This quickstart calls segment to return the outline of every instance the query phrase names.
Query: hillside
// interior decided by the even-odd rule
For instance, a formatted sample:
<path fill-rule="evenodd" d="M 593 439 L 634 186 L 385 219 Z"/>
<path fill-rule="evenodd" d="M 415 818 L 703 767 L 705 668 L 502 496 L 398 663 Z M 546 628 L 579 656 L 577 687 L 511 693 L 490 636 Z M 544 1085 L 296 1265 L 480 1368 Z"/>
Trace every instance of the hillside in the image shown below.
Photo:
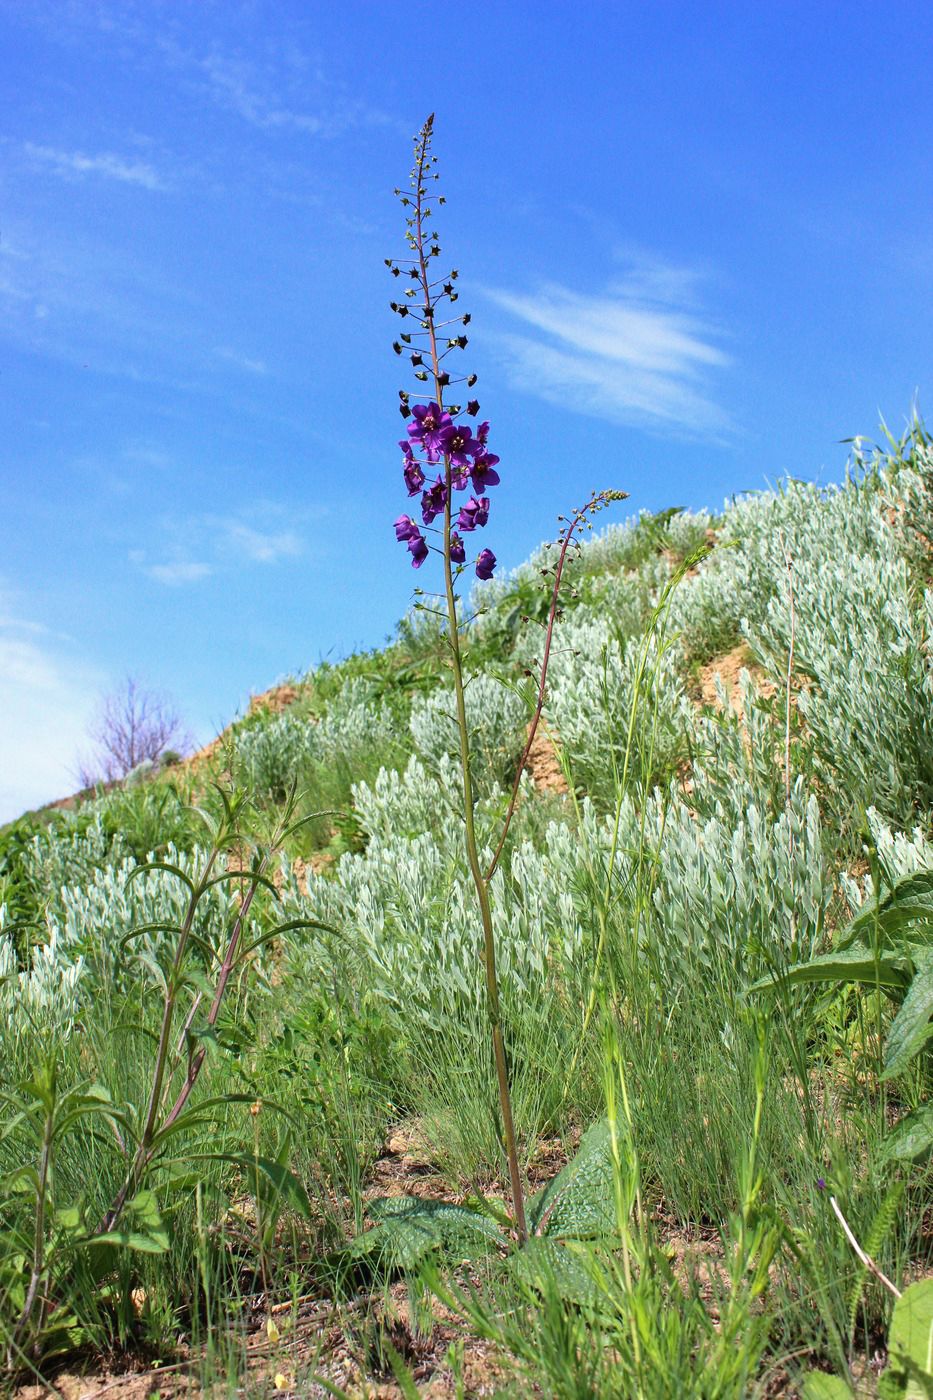
<path fill-rule="evenodd" d="M 540 1250 L 507 1254 L 497 1233 L 508 1194 L 491 1076 L 476 914 L 464 858 L 462 796 L 442 619 L 423 606 L 405 616 L 391 645 L 282 681 L 197 757 L 62 809 L 27 815 L 0 832 L 0 1052 L 9 1099 L 0 1120 L 0 1337 L 23 1386 L 38 1371 L 75 1397 L 120 1378 L 112 1393 L 197 1393 L 222 1378 L 248 1392 L 461 1395 L 800 1395 L 808 1367 L 833 1372 L 872 1395 L 884 1361 L 891 1297 L 852 1250 L 828 1197 L 885 1275 L 903 1285 L 930 1273 L 930 965 L 922 939 L 933 915 L 933 882 L 904 880 L 933 871 L 933 448 L 919 424 L 898 444 L 854 457 L 844 486 L 822 489 L 796 481 L 733 501 L 722 513 L 672 511 L 605 526 L 569 559 L 543 718 L 492 888 L 505 1028 L 522 1170 L 531 1192 L 544 1188 L 609 1111 L 613 1149 L 595 1173 L 612 1228 L 576 1227 L 552 1243 L 544 1222 L 561 1214 L 561 1190 L 542 1199 Z M 508 578 L 481 586 L 465 643 L 478 827 L 486 861 L 524 749 L 550 597 L 545 547 Z M 787 970 L 828 952 L 861 913 L 856 949 L 871 945 L 871 973 L 784 982 Z M 482 1206 L 483 1248 L 437 1209 L 403 1236 L 384 1226 L 404 1198 Z M 108 1219 L 148 1123 L 152 1147 L 116 1222 Z M 911 1026 L 899 1014 L 914 977 Z"/>

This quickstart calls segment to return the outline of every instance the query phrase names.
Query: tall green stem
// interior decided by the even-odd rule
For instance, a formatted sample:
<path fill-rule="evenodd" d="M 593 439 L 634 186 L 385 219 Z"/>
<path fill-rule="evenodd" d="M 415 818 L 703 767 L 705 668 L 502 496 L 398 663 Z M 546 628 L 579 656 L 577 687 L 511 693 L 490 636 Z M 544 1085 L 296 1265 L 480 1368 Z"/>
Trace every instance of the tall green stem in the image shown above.
<path fill-rule="evenodd" d="M 460 744 L 467 861 L 476 891 L 483 932 L 483 958 L 487 996 L 487 1010 L 492 1039 L 504 1140 L 507 1156 L 516 1232 L 520 1245 L 528 1239 L 512 1109 L 507 1062 L 502 1031 L 495 943 L 488 884 L 484 877 L 476 843 L 469 735 L 466 713 L 457 603 L 450 552 L 452 483 L 450 458 L 445 454 L 444 570 L 450 646 Z M 415 244 L 429 336 L 432 373 L 436 403 L 442 407 L 444 386 L 434 324 L 430 278 L 424 244 L 424 173 L 432 122 L 431 118 L 425 125 L 418 152 L 415 209 Z"/>

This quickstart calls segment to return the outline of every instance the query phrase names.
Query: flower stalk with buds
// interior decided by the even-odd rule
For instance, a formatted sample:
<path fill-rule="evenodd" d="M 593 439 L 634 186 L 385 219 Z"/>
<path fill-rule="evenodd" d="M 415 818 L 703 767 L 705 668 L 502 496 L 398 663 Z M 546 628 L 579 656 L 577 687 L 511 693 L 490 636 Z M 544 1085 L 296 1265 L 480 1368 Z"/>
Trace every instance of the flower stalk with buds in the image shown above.
<path fill-rule="evenodd" d="M 473 373 L 453 378 L 446 366 L 449 357 L 469 344 L 464 330 L 471 315 L 451 312 L 459 297 L 456 268 L 445 277 L 431 275 L 441 251 L 436 232 L 428 231 L 431 215 L 429 182 L 439 180 L 431 150 L 433 114 L 415 139 L 415 159 L 409 191 L 395 190 L 406 212 L 406 236 L 411 256 L 402 260 L 385 259 L 393 277 L 410 281 L 401 298 L 390 305 L 405 327 L 392 347 L 399 356 L 408 354 L 416 381 L 425 387 L 421 394 L 400 390 L 400 411 L 407 424 L 407 437 L 401 441 L 403 482 L 409 498 L 420 498 L 420 523 L 410 514 L 402 514 L 393 522 L 397 541 L 407 546 L 413 567 L 419 570 L 433 552 L 441 557 L 463 786 L 466 853 L 480 914 L 488 1013 L 513 1206 L 513 1225 L 519 1245 L 528 1238 L 502 1022 L 490 890 L 491 880 L 503 849 L 516 804 L 520 775 L 544 707 L 547 668 L 564 565 L 575 531 L 608 502 L 623 499 L 625 492 L 599 492 L 564 524 L 554 578 L 537 702 L 527 743 L 492 862 L 484 872 L 476 838 L 469 730 L 467 722 L 461 630 L 456 585 L 469 560 L 481 582 L 492 578 L 497 561 L 491 548 L 471 549 L 474 532 L 486 527 L 491 509 L 487 492 L 500 484 L 499 457 L 488 449 L 489 422 L 473 427 L 463 417 L 477 419 L 479 400 L 445 403 L 446 391 L 459 384 L 471 391 L 478 378 Z"/>

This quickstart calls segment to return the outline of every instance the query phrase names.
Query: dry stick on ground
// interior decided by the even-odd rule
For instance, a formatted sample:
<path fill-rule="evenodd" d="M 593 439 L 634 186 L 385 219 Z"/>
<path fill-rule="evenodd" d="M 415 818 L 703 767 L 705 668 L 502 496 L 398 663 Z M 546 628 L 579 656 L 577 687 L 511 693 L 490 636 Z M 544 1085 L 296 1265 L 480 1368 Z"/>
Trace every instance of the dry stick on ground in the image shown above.
<path fill-rule="evenodd" d="M 898 1299 L 902 1296 L 901 1292 L 881 1270 L 875 1262 L 862 1248 L 859 1244 L 841 1210 L 835 1196 L 829 1196 L 830 1204 L 850 1244 L 864 1266 Z"/>

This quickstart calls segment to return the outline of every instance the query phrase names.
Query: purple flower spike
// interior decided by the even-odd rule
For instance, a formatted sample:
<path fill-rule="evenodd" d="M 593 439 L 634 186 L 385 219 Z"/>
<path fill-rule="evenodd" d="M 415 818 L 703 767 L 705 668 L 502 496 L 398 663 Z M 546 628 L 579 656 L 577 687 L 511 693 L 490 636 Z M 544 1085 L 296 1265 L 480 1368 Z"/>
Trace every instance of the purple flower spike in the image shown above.
<path fill-rule="evenodd" d="M 462 564 L 465 562 L 465 549 L 463 541 L 459 534 L 452 533 L 450 539 L 450 558 L 453 563 Z"/>
<path fill-rule="evenodd" d="M 444 511 L 447 500 L 447 487 L 439 476 L 436 481 L 429 489 L 425 490 L 422 496 L 422 517 L 425 524 L 430 525 L 436 516 Z"/>
<path fill-rule="evenodd" d="M 415 534 L 408 540 L 408 548 L 412 556 L 412 566 L 419 569 L 421 565 L 428 556 L 429 549 L 421 533 L 416 529 Z"/>
<path fill-rule="evenodd" d="M 394 526 L 397 542 L 408 541 L 412 539 L 416 536 L 420 536 L 420 532 L 416 524 L 410 516 L 404 514 L 395 520 Z"/>
<path fill-rule="evenodd" d="M 458 519 L 458 527 L 464 531 L 472 531 L 478 527 L 484 527 L 488 520 L 489 508 L 489 499 L 485 498 L 477 499 L 474 495 L 460 511 Z"/>
<path fill-rule="evenodd" d="M 476 457 L 471 470 L 471 478 L 474 491 L 479 494 L 486 489 L 499 484 L 501 479 L 494 469 L 500 458 L 494 454 L 485 453 Z"/>
<path fill-rule="evenodd" d="M 468 466 L 470 456 L 475 454 L 477 447 L 470 429 L 467 425 L 456 424 L 452 423 L 439 434 L 444 454 L 449 458 L 451 466 L 462 468 Z"/>
<path fill-rule="evenodd" d="M 442 437 L 444 430 L 453 425 L 450 415 L 441 409 L 437 403 L 433 401 L 426 405 L 417 404 L 412 407 L 413 420 L 407 428 L 410 440 L 423 446 L 429 463 L 433 464 L 437 462 L 443 450 Z"/>
<path fill-rule="evenodd" d="M 492 578 L 496 563 L 496 557 L 490 549 L 486 548 L 481 551 L 476 562 L 476 575 L 481 580 L 486 581 Z"/>

